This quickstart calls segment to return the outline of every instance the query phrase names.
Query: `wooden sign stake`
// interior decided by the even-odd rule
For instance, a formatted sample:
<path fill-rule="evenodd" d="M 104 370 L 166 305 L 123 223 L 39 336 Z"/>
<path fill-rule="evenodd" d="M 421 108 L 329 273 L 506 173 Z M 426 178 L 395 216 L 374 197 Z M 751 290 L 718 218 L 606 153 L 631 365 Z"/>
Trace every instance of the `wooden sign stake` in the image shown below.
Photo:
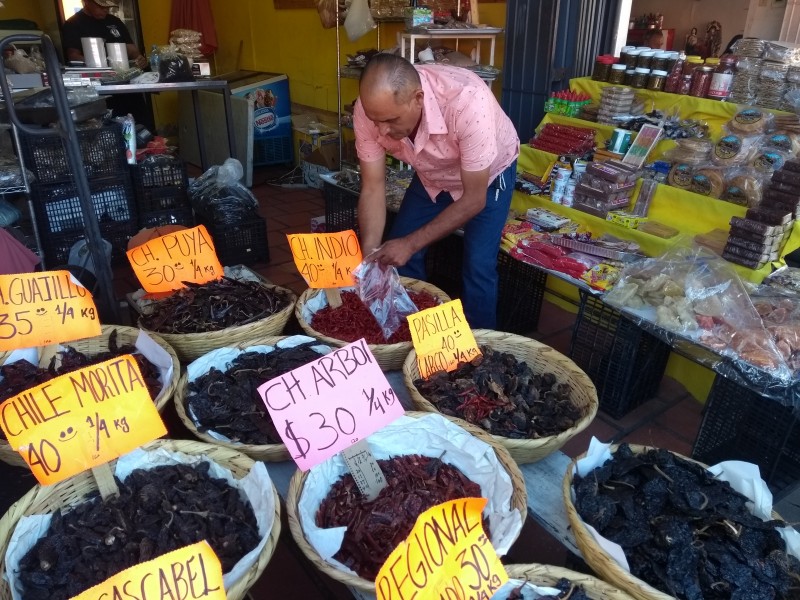
<path fill-rule="evenodd" d="M 334 309 L 340 307 L 342 304 L 342 300 L 340 290 L 337 288 L 325 288 L 325 295 L 327 300 L 330 307 Z"/>
<path fill-rule="evenodd" d="M 120 495 L 119 494 L 119 489 L 109 463 L 105 463 L 91 469 L 100 493 L 103 500 Z"/>

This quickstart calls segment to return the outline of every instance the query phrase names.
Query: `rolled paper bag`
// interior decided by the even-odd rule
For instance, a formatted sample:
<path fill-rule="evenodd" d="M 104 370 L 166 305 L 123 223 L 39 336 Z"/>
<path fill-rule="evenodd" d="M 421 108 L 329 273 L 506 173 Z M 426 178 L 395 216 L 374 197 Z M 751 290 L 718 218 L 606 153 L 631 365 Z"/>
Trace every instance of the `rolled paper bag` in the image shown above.
<path fill-rule="evenodd" d="M 99 37 L 85 37 L 81 39 L 84 57 L 84 61 L 87 67 L 94 68 L 105 68 L 108 66 L 104 39 Z"/>
<path fill-rule="evenodd" d="M 125 70 L 129 68 L 129 63 L 126 44 L 124 43 L 106 43 L 106 49 L 109 65 L 115 70 Z"/>

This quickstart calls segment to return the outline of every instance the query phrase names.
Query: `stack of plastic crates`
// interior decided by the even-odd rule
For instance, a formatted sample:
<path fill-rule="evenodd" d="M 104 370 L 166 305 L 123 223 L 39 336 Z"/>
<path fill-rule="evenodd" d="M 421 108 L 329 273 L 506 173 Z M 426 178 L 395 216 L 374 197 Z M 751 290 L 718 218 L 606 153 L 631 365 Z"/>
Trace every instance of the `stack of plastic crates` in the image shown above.
<path fill-rule="evenodd" d="M 182 225 L 188 227 L 194 226 L 194 217 L 188 194 L 188 180 L 185 163 L 179 158 L 165 155 L 154 155 L 131 167 L 139 215 L 139 228 L 151 228 L 167 225 Z"/>
<path fill-rule="evenodd" d="M 253 217 L 233 225 L 216 224 L 201 217 L 199 219 L 207 228 L 214 242 L 217 256 L 223 266 L 229 266 L 241 264 L 248 265 L 261 262 L 270 262 L 267 228 L 265 219 L 255 215 Z"/>
<path fill-rule="evenodd" d="M 30 191 L 47 265 L 55 267 L 66 264 L 73 245 L 85 236 L 83 215 L 77 189 L 74 183 L 65 148 L 59 136 L 20 134 L 21 148 L 26 164 L 35 176 Z M 113 124 L 95 128 L 78 129 L 78 140 L 90 189 L 92 203 L 102 236 L 112 245 L 112 256 L 115 261 L 124 261 L 128 241 L 138 230 L 138 218 L 129 169 L 125 157 L 125 145 L 120 124 Z"/>
<path fill-rule="evenodd" d="M 783 405 L 776 401 L 769 399 L 718 374 L 713 384 L 705 406 L 703 418 L 692 454 L 695 459 L 712 465 L 725 460 L 741 460 L 758 465 L 762 477 L 776 494 L 800 480 L 800 430 L 797 410 Z"/>
<path fill-rule="evenodd" d="M 332 232 L 345 231 L 351 229 L 358 231 L 357 216 L 357 208 L 359 192 L 354 190 L 350 190 L 323 179 L 323 193 L 325 204 L 326 232 Z"/>
<path fill-rule="evenodd" d="M 656 395 L 670 354 L 670 347 L 632 322 L 591 294 L 581 291 L 579 312 L 574 326 L 569 355 L 576 364 L 587 373 L 597 387 L 600 409 L 615 418 L 619 418 Z"/>

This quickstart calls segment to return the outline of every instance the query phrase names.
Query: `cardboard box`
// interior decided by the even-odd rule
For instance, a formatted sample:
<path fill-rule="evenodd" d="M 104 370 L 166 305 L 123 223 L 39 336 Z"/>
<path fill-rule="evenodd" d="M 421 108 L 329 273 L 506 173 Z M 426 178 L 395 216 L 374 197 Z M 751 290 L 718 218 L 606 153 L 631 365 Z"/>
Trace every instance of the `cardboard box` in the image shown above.
<path fill-rule="evenodd" d="M 338 145 L 339 136 L 335 124 L 323 122 L 318 116 L 311 114 L 293 115 L 293 131 L 295 154 L 299 163 L 306 159 L 316 150 L 325 145 L 333 144 Z"/>
<path fill-rule="evenodd" d="M 304 160 L 300 162 L 303 175 L 303 182 L 310 187 L 318 189 L 322 189 L 324 185 L 324 182 L 319 175 L 332 173 L 332 171 L 324 166 L 308 162 Z"/>

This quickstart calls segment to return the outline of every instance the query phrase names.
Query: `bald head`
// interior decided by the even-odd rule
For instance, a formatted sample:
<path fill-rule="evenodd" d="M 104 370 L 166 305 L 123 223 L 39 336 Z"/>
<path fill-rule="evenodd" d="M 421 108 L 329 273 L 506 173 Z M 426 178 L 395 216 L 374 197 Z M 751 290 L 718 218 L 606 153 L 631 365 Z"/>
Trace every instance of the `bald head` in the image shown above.
<path fill-rule="evenodd" d="M 420 78 L 416 70 L 408 60 L 393 54 L 379 53 L 369 60 L 362 73 L 360 80 L 359 89 L 362 96 L 375 93 L 384 96 L 388 94 L 392 96 L 396 104 L 407 102 L 413 93 L 421 87 Z"/>

